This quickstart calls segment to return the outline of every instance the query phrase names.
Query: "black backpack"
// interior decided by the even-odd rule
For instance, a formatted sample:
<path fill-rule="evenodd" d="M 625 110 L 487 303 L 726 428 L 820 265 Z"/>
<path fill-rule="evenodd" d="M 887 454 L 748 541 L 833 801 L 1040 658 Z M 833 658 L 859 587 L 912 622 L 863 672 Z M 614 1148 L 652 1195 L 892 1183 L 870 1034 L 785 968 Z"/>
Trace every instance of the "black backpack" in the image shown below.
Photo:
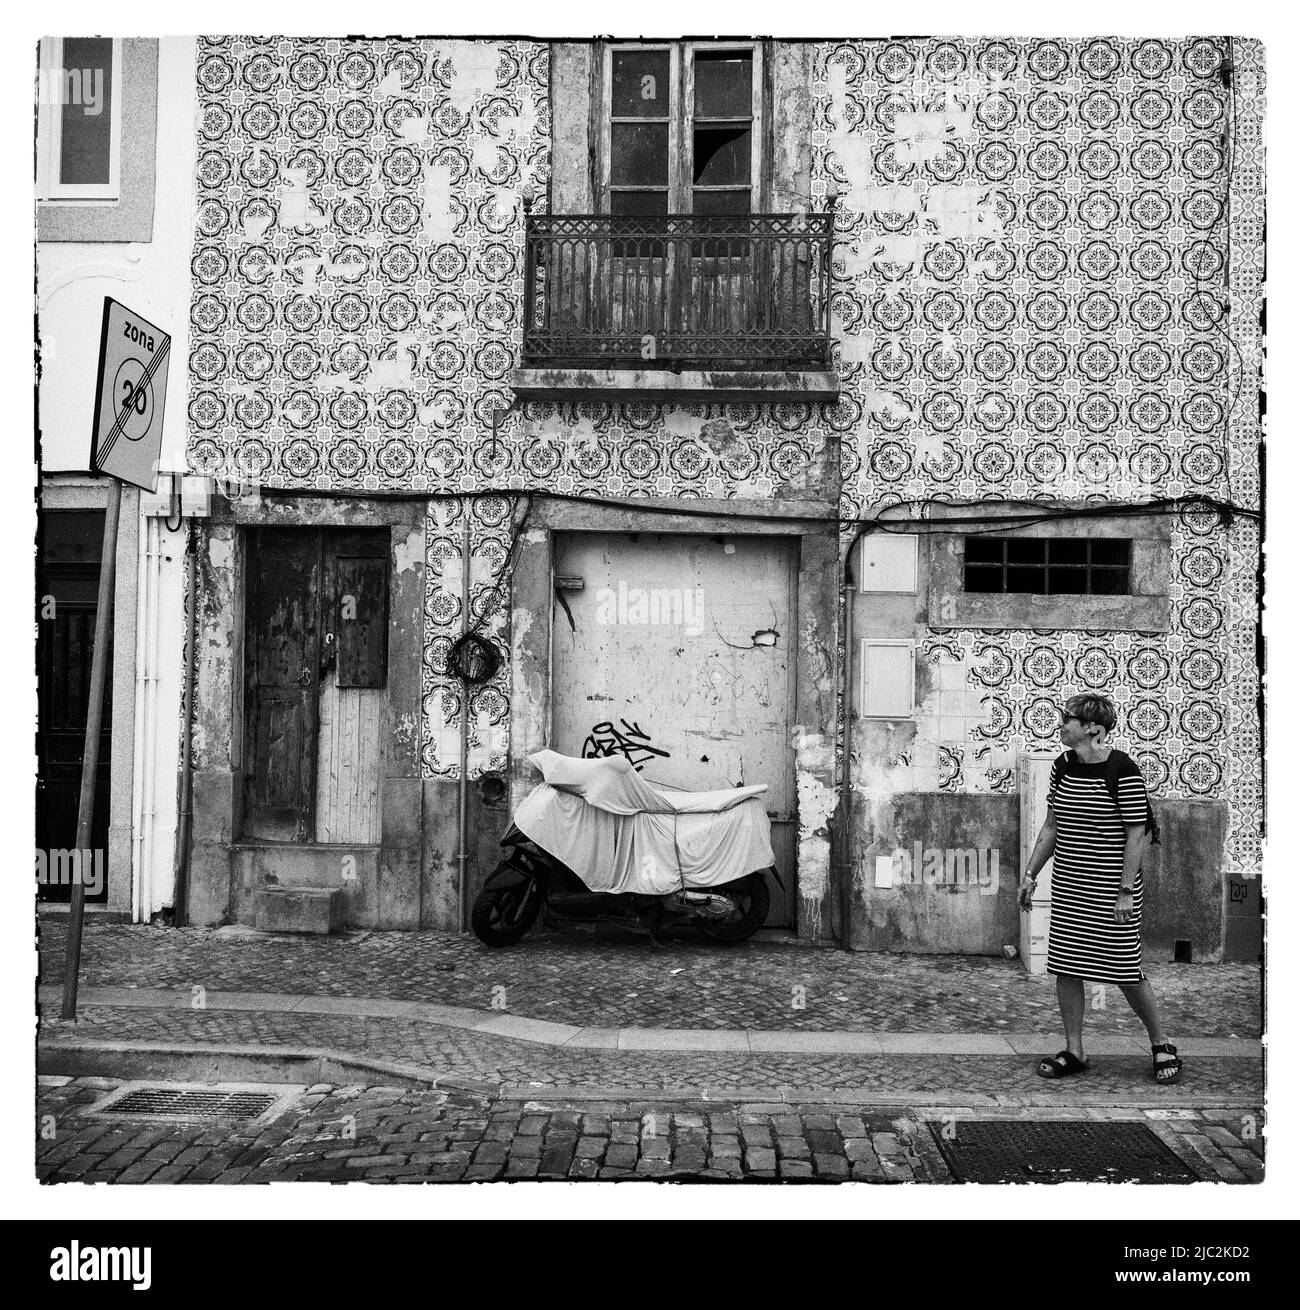
<path fill-rule="evenodd" d="M 1104 784 L 1117 810 L 1120 813 L 1119 788 L 1119 777 L 1121 768 L 1134 762 L 1125 752 L 1112 748 L 1105 762 Z M 1146 801 L 1145 833 L 1151 846 L 1160 845 L 1160 828 L 1156 819 L 1148 794 Z M 1068 750 L 1062 754 L 1068 764 L 1074 764 L 1078 762 L 1077 752 Z"/>

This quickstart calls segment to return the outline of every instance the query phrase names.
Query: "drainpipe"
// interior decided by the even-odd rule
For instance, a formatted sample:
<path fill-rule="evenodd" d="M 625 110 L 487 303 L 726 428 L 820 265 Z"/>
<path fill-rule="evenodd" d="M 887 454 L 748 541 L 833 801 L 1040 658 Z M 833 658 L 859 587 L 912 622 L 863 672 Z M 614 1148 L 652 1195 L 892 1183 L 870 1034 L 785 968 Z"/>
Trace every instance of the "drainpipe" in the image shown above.
<path fill-rule="evenodd" d="M 462 679 L 459 763 L 459 853 L 458 896 L 460 931 L 467 931 L 467 833 L 469 706 L 470 683 Z M 470 631 L 469 599 L 470 591 L 471 544 L 470 535 L 470 502 L 466 498 L 462 502 L 463 521 L 462 532 L 462 569 L 461 590 L 462 612 L 462 635 Z"/>
<path fill-rule="evenodd" d="M 187 924 L 190 863 L 190 839 L 192 827 L 192 772 L 191 759 L 192 729 L 191 725 L 196 661 L 196 576 L 197 572 L 195 523 L 192 519 L 187 522 L 185 629 L 186 651 L 182 693 L 182 728 L 180 758 L 180 811 L 177 829 L 175 856 L 174 919 L 177 927 Z"/>
<path fill-rule="evenodd" d="M 853 630 L 854 588 L 852 557 L 856 544 L 856 538 L 846 557 L 841 593 L 844 603 L 845 657 L 843 664 L 844 736 L 840 784 L 841 868 L 840 900 L 841 906 L 841 950 L 852 950 L 852 891 L 853 861 L 851 851 L 853 828 L 850 748 L 853 740 L 853 713 L 854 699 L 853 676 Z"/>
<path fill-rule="evenodd" d="M 138 607 L 135 742 L 133 800 L 132 920 L 138 922 L 149 921 L 153 898 L 154 826 L 157 818 L 154 805 L 158 679 L 159 593 L 161 582 L 160 519 L 147 513 L 144 517 L 137 562 L 138 592 L 141 602 Z"/>
<path fill-rule="evenodd" d="M 135 702 L 136 710 L 133 727 L 132 838 L 131 922 L 139 922 L 146 897 L 143 884 L 146 876 L 143 859 L 145 822 L 143 788 L 143 758 L 147 733 L 148 712 L 147 699 L 150 673 L 147 648 L 149 606 L 148 602 L 150 554 L 147 511 L 142 507 L 140 517 L 144 520 L 145 531 L 139 535 L 136 566 L 137 598 Z"/>

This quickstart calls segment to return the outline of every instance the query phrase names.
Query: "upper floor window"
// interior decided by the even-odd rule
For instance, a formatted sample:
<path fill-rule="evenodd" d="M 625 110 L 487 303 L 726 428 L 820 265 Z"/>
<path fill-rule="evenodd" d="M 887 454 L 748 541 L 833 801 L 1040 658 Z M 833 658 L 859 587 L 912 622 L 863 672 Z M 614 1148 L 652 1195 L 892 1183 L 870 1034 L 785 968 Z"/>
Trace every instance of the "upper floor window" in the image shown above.
<path fill-rule="evenodd" d="M 115 202 L 120 199 L 122 74 L 120 41 L 97 37 L 84 38 L 58 37 L 41 40 L 38 72 L 37 161 L 36 193 L 39 201 Z"/>
<path fill-rule="evenodd" d="M 1132 540 L 1119 538 L 1009 537 L 973 535 L 965 540 L 964 587 L 967 592 L 1054 595 L 1129 595 Z"/>
<path fill-rule="evenodd" d="M 617 215 L 691 214 L 718 215 L 760 212 L 761 52 L 757 42 L 732 45 L 687 42 L 656 45 L 617 44 L 606 47 L 602 131 L 601 192 L 606 212 Z"/>

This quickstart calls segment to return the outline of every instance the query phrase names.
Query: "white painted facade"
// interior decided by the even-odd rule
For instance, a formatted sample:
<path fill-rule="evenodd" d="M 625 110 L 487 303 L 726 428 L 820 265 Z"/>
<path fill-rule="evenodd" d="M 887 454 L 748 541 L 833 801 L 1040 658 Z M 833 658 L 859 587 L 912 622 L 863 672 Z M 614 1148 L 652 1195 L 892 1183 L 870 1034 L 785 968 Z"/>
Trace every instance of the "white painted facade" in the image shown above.
<path fill-rule="evenodd" d="M 167 528 L 173 470 L 183 471 L 188 383 L 190 273 L 196 145 L 195 38 L 159 39 L 153 236 L 149 242 L 40 241 L 37 246 L 37 290 L 41 355 L 39 398 L 43 503 L 47 509 L 103 508 L 108 493 L 103 479 L 87 474 L 103 299 L 112 295 L 172 335 L 158 494 L 123 487 L 115 595 L 109 899 L 107 909 L 145 922 L 173 900 L 179 742 L 184 645 L 185 524 L 175 533 Z M 197 507 L 186 499 L 187 516 Z M 121 149 L 131 151 L 129 135 Z"/>

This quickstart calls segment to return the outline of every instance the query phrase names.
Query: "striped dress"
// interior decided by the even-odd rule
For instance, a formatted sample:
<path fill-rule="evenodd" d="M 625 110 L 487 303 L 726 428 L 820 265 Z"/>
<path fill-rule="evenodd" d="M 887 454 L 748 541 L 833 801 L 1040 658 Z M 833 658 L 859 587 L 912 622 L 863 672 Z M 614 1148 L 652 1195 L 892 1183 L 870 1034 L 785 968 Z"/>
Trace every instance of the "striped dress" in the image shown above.
<path fill-rule="evenodd" d="M 1130 759 L 1122 766 L 1118 778 L 1120 809 L 1118 813 L 1105 784 L 1106 762 L 1086 763 L 1063 754 L 1053 764 L 1049 788 L 1049 803 L 1056 817 L 1056 839 L 1052 865 L 1048 968 L 1051 973 L 1117 984 L 1136 984 L 1145 978 L 1141 962 L 1142 874 L 1138 872 L 1133 899 L 1134 912 L 1128 923 L 1116 923 L 1113 912 L 1120 887 L 1126 839 L 1124 824 L 1146 821 L 1147 791 L 1139 767 Z"/>

